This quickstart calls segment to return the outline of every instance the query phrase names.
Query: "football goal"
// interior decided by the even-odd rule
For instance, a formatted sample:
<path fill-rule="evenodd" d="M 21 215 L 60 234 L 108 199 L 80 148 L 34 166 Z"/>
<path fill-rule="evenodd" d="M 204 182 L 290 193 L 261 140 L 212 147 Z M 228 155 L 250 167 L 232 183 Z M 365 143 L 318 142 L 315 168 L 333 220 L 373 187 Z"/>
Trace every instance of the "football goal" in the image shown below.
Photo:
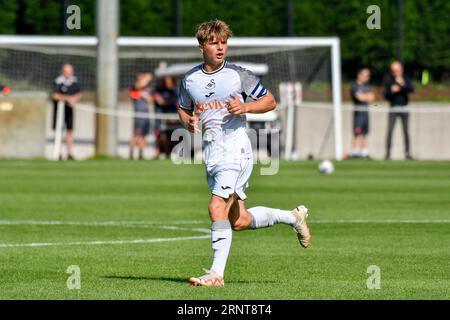
<path fill-rule="evenodd" d="M 177 80 L 188 67 L 202 62 L 196 38 L 118 37 L 118 57 L 119 75 L 117 93 L 118 105 L 110 110 L 99 110 L 95 104 L 97 69 L 97 37 L 53 36 L 0 36 L 0 82 L 11 85 L 14 91 L 51 91 L 53 79 L 57 76 L 62 63 L 74 64 L 75 72 L 83 91 L 83 100 L 76 112 L 76 118 L 85 117 L 91 119 L 97 113 L 104 113 L 115 117 L 117 122 L 117 155 L 126 155 L 126 142 L 130 134 L 130 125 L 133 115 L 126 92 L 133 82 L 137 73 L 145 70 L 153 73 L 155 82 L 160 77 L 171 75 Z M 274 95 L 278 102 L 277 115 L 249 117 L 249 121 L 270 121 L 278 124 L 282 154 L 287 159 L 296 159 L 305 147 L 299 138 L 299 118 L 303 117 L 301 107 L 303 102 L 316 102 L 327 106 L 327 130 L 317 131 L 302 131 L 302 135 L 308 134 L 317 136 L 314 148 L 318 150 L 324 142 L 332 152 L 334 159 L 342 160 L 343 152 L 341 107 L 341 86 L 340 43 L 338 38 L 237 38 L 230 38 L 227 61 L 245 66 L 258 75 L 264 84 Z M 175 117 L 152 111 L 149 116 L 153 120 L 167 121 Z M 94 129 L 84 127 L 95 125 L 95 121 L 88 120 L 78 125 L 81 131 L 96 134 Z M 75 131 L 75 142 L 93 143 L 95 136 L 82 136 Z M 55 138 L 55 145 L 58 149 L 60 144 L 56 141 L 63 136 L 58 131 L 48 140 Z M 314 123 L 314 119 L 309 119 L 308 123 Z M 58 123 L 62 125 L 61 116 Z"/>

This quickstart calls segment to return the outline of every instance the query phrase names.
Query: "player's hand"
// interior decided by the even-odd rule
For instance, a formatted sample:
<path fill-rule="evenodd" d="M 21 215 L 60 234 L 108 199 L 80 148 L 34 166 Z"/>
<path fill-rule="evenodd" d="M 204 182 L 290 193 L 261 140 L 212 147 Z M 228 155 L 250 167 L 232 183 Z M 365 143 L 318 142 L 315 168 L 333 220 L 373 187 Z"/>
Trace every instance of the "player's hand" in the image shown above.
<path fill-rule="evenodd" d="M 198 124 L 200 116 L 200 111 L 196 110 L 198 111 L 195 111 L 193 116 L 189 117 L 187 124 L 187 128 L 189 131 L 193 133 L 200 132 L 200 129 L 198 128 Z"/>
<path fill-rule="evenodd" d="M 238 97 L 236 95 L 232 94 L 231 95 L 231 101 L 225 100 L 226 105 L 225 105 L 228 110 L 231 114 L 239 115 L 248 112 L 247 107 L 244 102 L 243 104 Z"/>

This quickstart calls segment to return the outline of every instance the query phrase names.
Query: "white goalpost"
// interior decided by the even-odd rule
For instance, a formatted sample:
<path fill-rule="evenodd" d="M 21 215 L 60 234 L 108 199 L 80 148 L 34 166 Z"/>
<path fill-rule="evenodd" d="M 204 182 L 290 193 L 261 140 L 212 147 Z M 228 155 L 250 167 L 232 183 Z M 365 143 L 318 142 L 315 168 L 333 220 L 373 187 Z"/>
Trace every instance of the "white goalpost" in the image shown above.
<path fill-rule="evenodd" d="M 320 73 L 320 80 L 331 88 L 331 102 L 333 110 L 334 138 L 334 158 L 340 161 L 343 157 L 341 82 L 340 43 L 339 39 L 334 37 L 322 37 L 256 38 L 230 38 L 228 60 L 232 62 L 240 61 L 268 66 L 268 71 L 262 80 L 275 94 L 276 98 L 280 102 L 279 85 L 284 82 L 300 83 L 304 91 L 309 82 L 315 82 L 315 76 Z M 91 91 L 95 91 L 96 48 L 98 41 L 96 37 L 67 36 L 0 36 L 0 52 L 6 57 L 10 51 L 9 58 L 18 61 L 8 61 L 8 65 L 16 63 L 30 63 L 29 68 L 35 77 L 27 83 L 17 75 L 17 81 L 26 89 L 35 81 L 46 84 L 48 89 L 49 76 L 42 73 L 48 72 L 49 64 L 69 58 L 76 60 L 76 74 L 85 79 Z M 201 58 L 197 48 L 198 44 L 196 38 L 148 37 L 119 37 L 117 41 L 119 52 L 119 91 L 124 89 L 134 78 L 135 73 L 143 65 L 154 70 L 160 60 L 164 60 L 172 64 L 200 62 Z M 291 160 L 296 147 L 295 140 L 298 103 L 293 102 L 291 98 L 280 105 L 280 110 L 286 109 L 284 120 L 284 155 L 286 159 Z M 56 126 L 53 157 L 59 154 L 62 126 Z M 99 113 L 111 112 L 118 116 L 123 116 L 124 110 L 95 110 Z M 13 78 L 16 74 L 5 63 L 6 72 Z M 0 77 L 2 77 L 2 55 L 0 54 Z M 167 118 L 167 115 L 161 115 L 161 119 Z M 57 119 L 62 116 L 58 114 Z"/>
<path fill-rule="evenodd" d="M 65 102 L 63 101 L 58 101 L 57 105 L 56 114 L 55 135 L 54 139 L 53 154 L 53 160 L 57 161 L 59 159 L 61 151 L 62 141 L 62 137 L 64 124 Z"/>

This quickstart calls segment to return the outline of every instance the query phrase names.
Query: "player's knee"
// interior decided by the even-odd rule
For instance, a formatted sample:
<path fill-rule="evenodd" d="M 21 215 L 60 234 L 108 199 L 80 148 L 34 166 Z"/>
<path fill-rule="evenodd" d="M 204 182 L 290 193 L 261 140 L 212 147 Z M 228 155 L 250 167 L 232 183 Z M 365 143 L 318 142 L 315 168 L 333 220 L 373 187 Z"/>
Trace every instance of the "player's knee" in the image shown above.
<path fill-rule="evenodd" d="M 222 204 L 214 202 L 213 202 L 209 204 L 208 209 L 210 216 L 213 221 L 220 220 L 222 220 L 227 217 L 226 216 L 225 212 L 225 208 Z"/>
<path fill-rule="evenodd" d="M 245 230 L 249 228 L 251 224 L 251 220 L 247 218 L 239 218 L 239 219 L 231 223 L 232 229 L 235 231 L 240 231 Z"/>
<path fill-rule="evenodd" d="M 236 223 L 231 224 L 232 230 L 236 231 L 240 231 L 245 230 L 244 226 L 243 224 L 239 222 L 234 222 Z"/>

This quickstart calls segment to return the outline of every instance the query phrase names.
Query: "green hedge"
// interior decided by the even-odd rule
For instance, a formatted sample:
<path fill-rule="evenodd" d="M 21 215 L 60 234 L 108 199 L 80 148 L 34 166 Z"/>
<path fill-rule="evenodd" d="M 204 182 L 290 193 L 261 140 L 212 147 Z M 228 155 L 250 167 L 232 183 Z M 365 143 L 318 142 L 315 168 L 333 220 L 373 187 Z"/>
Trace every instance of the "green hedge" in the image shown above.
<path fill-rule="evenodd" d="M 344 76 L 352 77 L 356 67 L 363 64 L 373 66 L 376 78 L 381 78 L 387 69 L 389 63 L 396 55 L 397 6 L 395 0 L 376 0 L 381 9 L 381 30 L 369 30 L 366 26 L 367 13 L 366 8 L 375 2 L 371 0 L 314 0 L 308 1 L 294 0 L 294 31 L 296 36 L 339 36 L 341 40 Z M 434 81 L 448 81 L 450 73 L 450 25 L 448 21 L 448 12 L 450 12 L 450 0 L 404 0 L 404 38 L 403 55 L 409 74 L 418 79 L 422 70 L 429 69 Z M 230 24 L 236 36 L 285 36 L 287 32 L 287 16 L 288 0 L 182 0 L 182 36 L 193 36 L 197 23 L 216 18 L 222 19 Z M 63 0 L 0 0 L 0 32 L 4 34 L 25 34 L 54 35 L 63 34 Z M 176 28 L 175 0 L 122 0 L 120 11 L 121 22 L 120 33 L 127 36 L 174 36 Z M 82 29 L 68 32 L 75 35 L 95 35 L 95 0 L 70 0 L 71 4 L 79 5 L 82 13 L 81 23 Z"/>

